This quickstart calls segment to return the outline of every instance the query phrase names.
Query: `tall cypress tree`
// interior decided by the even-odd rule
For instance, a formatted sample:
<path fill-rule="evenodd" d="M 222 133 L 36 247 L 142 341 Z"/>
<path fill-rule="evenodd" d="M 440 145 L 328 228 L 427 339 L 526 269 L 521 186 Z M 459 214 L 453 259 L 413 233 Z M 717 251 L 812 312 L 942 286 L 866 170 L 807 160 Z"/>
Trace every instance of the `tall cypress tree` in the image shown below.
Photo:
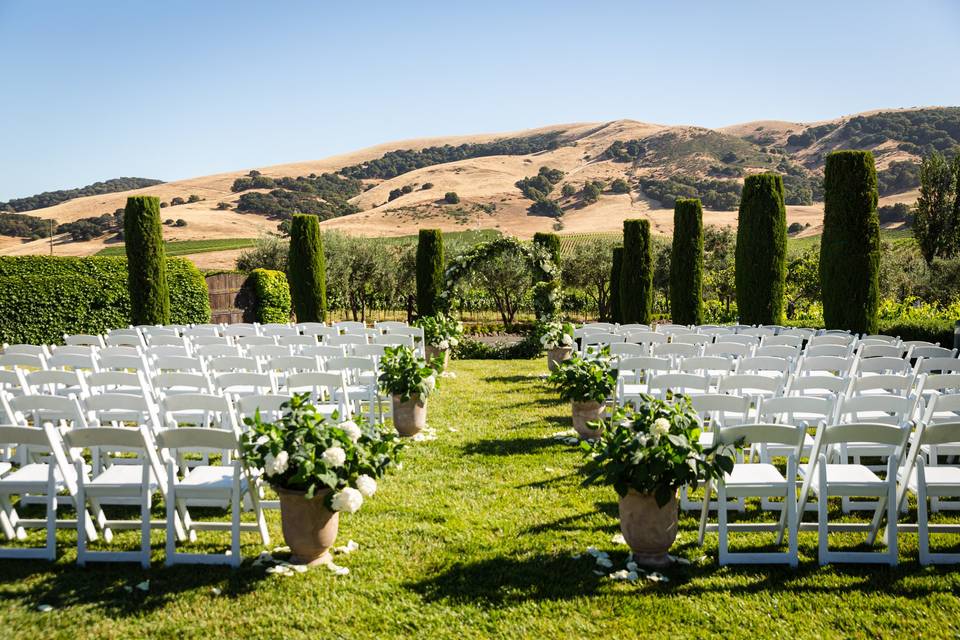
<path fill-rule="evenodd" d="M 533 242 L 547 250 L 549 252 L 554 263 L 559 267 L 561 258 L 561 243 L 560 238 L 557 234 L 544 232 L 536 232 L 533 238 Z"/>
<path fill-rule="evenodd" d="M 419 232 L 416 259 L 417 313 L 420 317 L 436 315 L 441 310 L 438 298 L 445 286 L 444 262 L 444 249 L 441 229 L 421 229 Z"/>
<path fill-rule="evenodd" d="M 314 215 L 298 214 L 293 216 L 290 231 L 290 244 L 288 264 L 290 290 L 293 308 L 299 322 L 324 322 L 327 314 L 325 260 L 318 216 Z"/>
<path fill-rule="evenodd" d="M 845 150 L 831 153 L 826 160 L 824 180 L 824 227 L 821 241 L 820 272 L 824 319 L 827 328 L 849 330 L 860 333 L 875 333 L 877 329 L 877 313 L 879 298 L 878 276 L 880 251 L 877 182 L 874 159 L 872 152 Z"/>
<path fill-rule="evenodd" d="M 624 221 L 624 242 L 620 278 L 620 321 L 624 323 L 640 323 L 649 324 L 652 317 L 652 307 L 653 275 L 649 220 L 631 219 Z"/>
<path fill-rule="evenodd" d="M 702 289 L 703 254 L 703 240 L 702 207 L 699 199 L 679 199 L 675 201 L 674 226 L 670 268 L 670 292 L 672 319 L 674 323 L 689 325 L 701 324 L 703 320 Z"/>
<path fill-rule="evenodd" d="M 620 295 L 620 283 L 623 254 L 623 246 L 613 248 L 612 253 L 612 263 L 610 277 L 610 292 L 609 303 L 610 309 L 608 321 L 617 323 L 621 322 Z"/>
<path fill-rule="evenodd" d="M 160 216 L 160 201 L 157 197 L 139 195 L 128 197 L 124 215 L 124 235 L 128 269 L 128 286 L 131 302 L 131 325 L 170 324 L 170 300 Z"/>
<path fill-rule="evenodd" d="M 783 321 L 786 268 L 786 219 L 782 176 L 771 173 L 748 176 L 744 182 L 739 210 L 735 264 L 736 294 L 740 321 L 747 324 L 776 324 Z"/>

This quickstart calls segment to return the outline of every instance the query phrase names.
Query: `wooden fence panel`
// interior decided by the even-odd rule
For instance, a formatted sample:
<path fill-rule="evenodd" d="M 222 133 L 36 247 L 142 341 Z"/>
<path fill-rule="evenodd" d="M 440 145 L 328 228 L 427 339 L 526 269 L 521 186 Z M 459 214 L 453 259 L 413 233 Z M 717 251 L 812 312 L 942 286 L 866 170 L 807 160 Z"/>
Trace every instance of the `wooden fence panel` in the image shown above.
<path fill-rule="evenodd" d="M 256 318 L 255 313 L 256 297 L 252 287 L 247 282 L 248 278 L 247 274 L 231 273 L 224 273 L 207 277 L 206 282 L 208 287 L 211 310 L 211 323 L 225 323 L 254 322 Z"/>

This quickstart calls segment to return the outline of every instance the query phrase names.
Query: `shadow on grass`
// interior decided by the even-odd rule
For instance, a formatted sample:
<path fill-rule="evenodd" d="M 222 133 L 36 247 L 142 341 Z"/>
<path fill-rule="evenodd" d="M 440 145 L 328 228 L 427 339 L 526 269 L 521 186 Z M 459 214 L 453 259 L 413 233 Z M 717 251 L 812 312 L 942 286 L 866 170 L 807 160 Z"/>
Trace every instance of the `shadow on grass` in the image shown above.
<path fill-rule="evenodd" d="M 507 456 L 538 453 L 544 449 L 551 448 L 563 444 L 559 441 L 548 437 L 525 437 L 521 438 L 502 439 L 492 438 L 469 442 L 462 447 L 463 455 L 500 456 Z"/>
<path fill-rule="evenodd" d="M 534 382 L 542 381 L 537 375 L 500 375 L 498 376 L 487 376 L 482 378 L 483 382 L 500 383 L 511 383 Z"/>

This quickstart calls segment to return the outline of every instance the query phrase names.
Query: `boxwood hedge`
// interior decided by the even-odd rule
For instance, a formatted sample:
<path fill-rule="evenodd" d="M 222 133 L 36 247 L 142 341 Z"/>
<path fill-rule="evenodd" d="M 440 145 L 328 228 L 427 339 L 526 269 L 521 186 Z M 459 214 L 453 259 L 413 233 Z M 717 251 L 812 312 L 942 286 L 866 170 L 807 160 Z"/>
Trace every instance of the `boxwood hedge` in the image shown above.
<path fill-rule="evenodd" d="M 291 315 L 291 297 L 289 285 L 284 272 L 259 268 L 254 270 L 250 274 L 250 280 L 253 286 L 257 301 L 256 310 L 256 317 L 258 323 L 286 323 L 290 321 Z"/>
<path fill-rule="evenodd" d="M 126 258 L 97 256 L 84 258 L 39 256 L 1 256 L 0 261 L 0 342 L 41 344 L 46 343 L 60 343 L 64 333 L 102 333 L 109 329 L 130 325 L 131 306 L 127 280 Z M 170 294 L 171 321 L 177 324 L 209 322 L 210 306 L 205 279 L 192 262 L 182 258 L 168 258 L 166 271 Z"/>

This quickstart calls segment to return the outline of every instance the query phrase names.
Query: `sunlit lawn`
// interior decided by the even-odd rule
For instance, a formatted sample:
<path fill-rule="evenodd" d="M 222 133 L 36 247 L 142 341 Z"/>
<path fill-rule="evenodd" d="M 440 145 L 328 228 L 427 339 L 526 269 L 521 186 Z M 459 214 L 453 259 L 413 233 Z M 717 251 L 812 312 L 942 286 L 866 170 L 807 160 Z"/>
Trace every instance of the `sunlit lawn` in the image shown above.
<path fill-rule="evenodd" d="M 74 532 L 60 531 L 60 559 L 52 565 L 37 561 L 0 561 L 0 622 L 7 638 L 136 638 L 150 636 L 214 637 L 421 638 L 509 637 L 698 637 L 721 634 L 734 637 L 895 636 L 954 636 L 960 633 L 960 570 L 918 567 L 915 535 L 901 534 L 901 567 L 843 566 L 821 568 L 816 564 L 816 534 L 800 533 L 801 565 L 798 569 L 758 567 L 720 569 L 716 564 L 715 535 L 709 535 L 705 550 L 696 545 L 696 520 L 685 515 L 674 553 L 692 562 L 666 571 L 670 582 L 618 582 L 596 574 L 592 557 L 572 558 L 591 545 L 608 552 L 618 570 L 627 561 L 627 548 L 611 540 L 618 531 L 615 494 L 609 487 L 581 488 L 578 470 L 583 454 L 550 436 L 570 426 L 568 411 L 538 377 L 546 368 L 540 361 L 454 362 L 456 375 L 430 404 L 430 421 L 439 439 L 410 445 L 401 470 L 384 479 L 378 493 L 359 513 L 342 517 L 338 545 L 354 539 L 361 546 L 357 552 L 336 558 L 351 574 L 337 577 L 323 567 L 290 577 L 269 575 L 252 561 L 262 549 L 252 534 L 245 534 L 245 564 L 238 570 L 215 567 L 163 567 L 163 533 L 154 532 L 154 566 L 147 572 L 132 564 L 75 567 Z M 274 545 L 282 545 L 278 511 L 267 512 Z M 135 546 L 136 533 L 124 532 L 118 543 Z M 149 592 L 128 589 L 149 578 Z M 954 545 L 957 540 L 939 535 L 937 545 Z M 226 534 L 202 535 L 226 544 Z M 40 603 L 54 606 L 52 612 L 38 612 Z"/>

